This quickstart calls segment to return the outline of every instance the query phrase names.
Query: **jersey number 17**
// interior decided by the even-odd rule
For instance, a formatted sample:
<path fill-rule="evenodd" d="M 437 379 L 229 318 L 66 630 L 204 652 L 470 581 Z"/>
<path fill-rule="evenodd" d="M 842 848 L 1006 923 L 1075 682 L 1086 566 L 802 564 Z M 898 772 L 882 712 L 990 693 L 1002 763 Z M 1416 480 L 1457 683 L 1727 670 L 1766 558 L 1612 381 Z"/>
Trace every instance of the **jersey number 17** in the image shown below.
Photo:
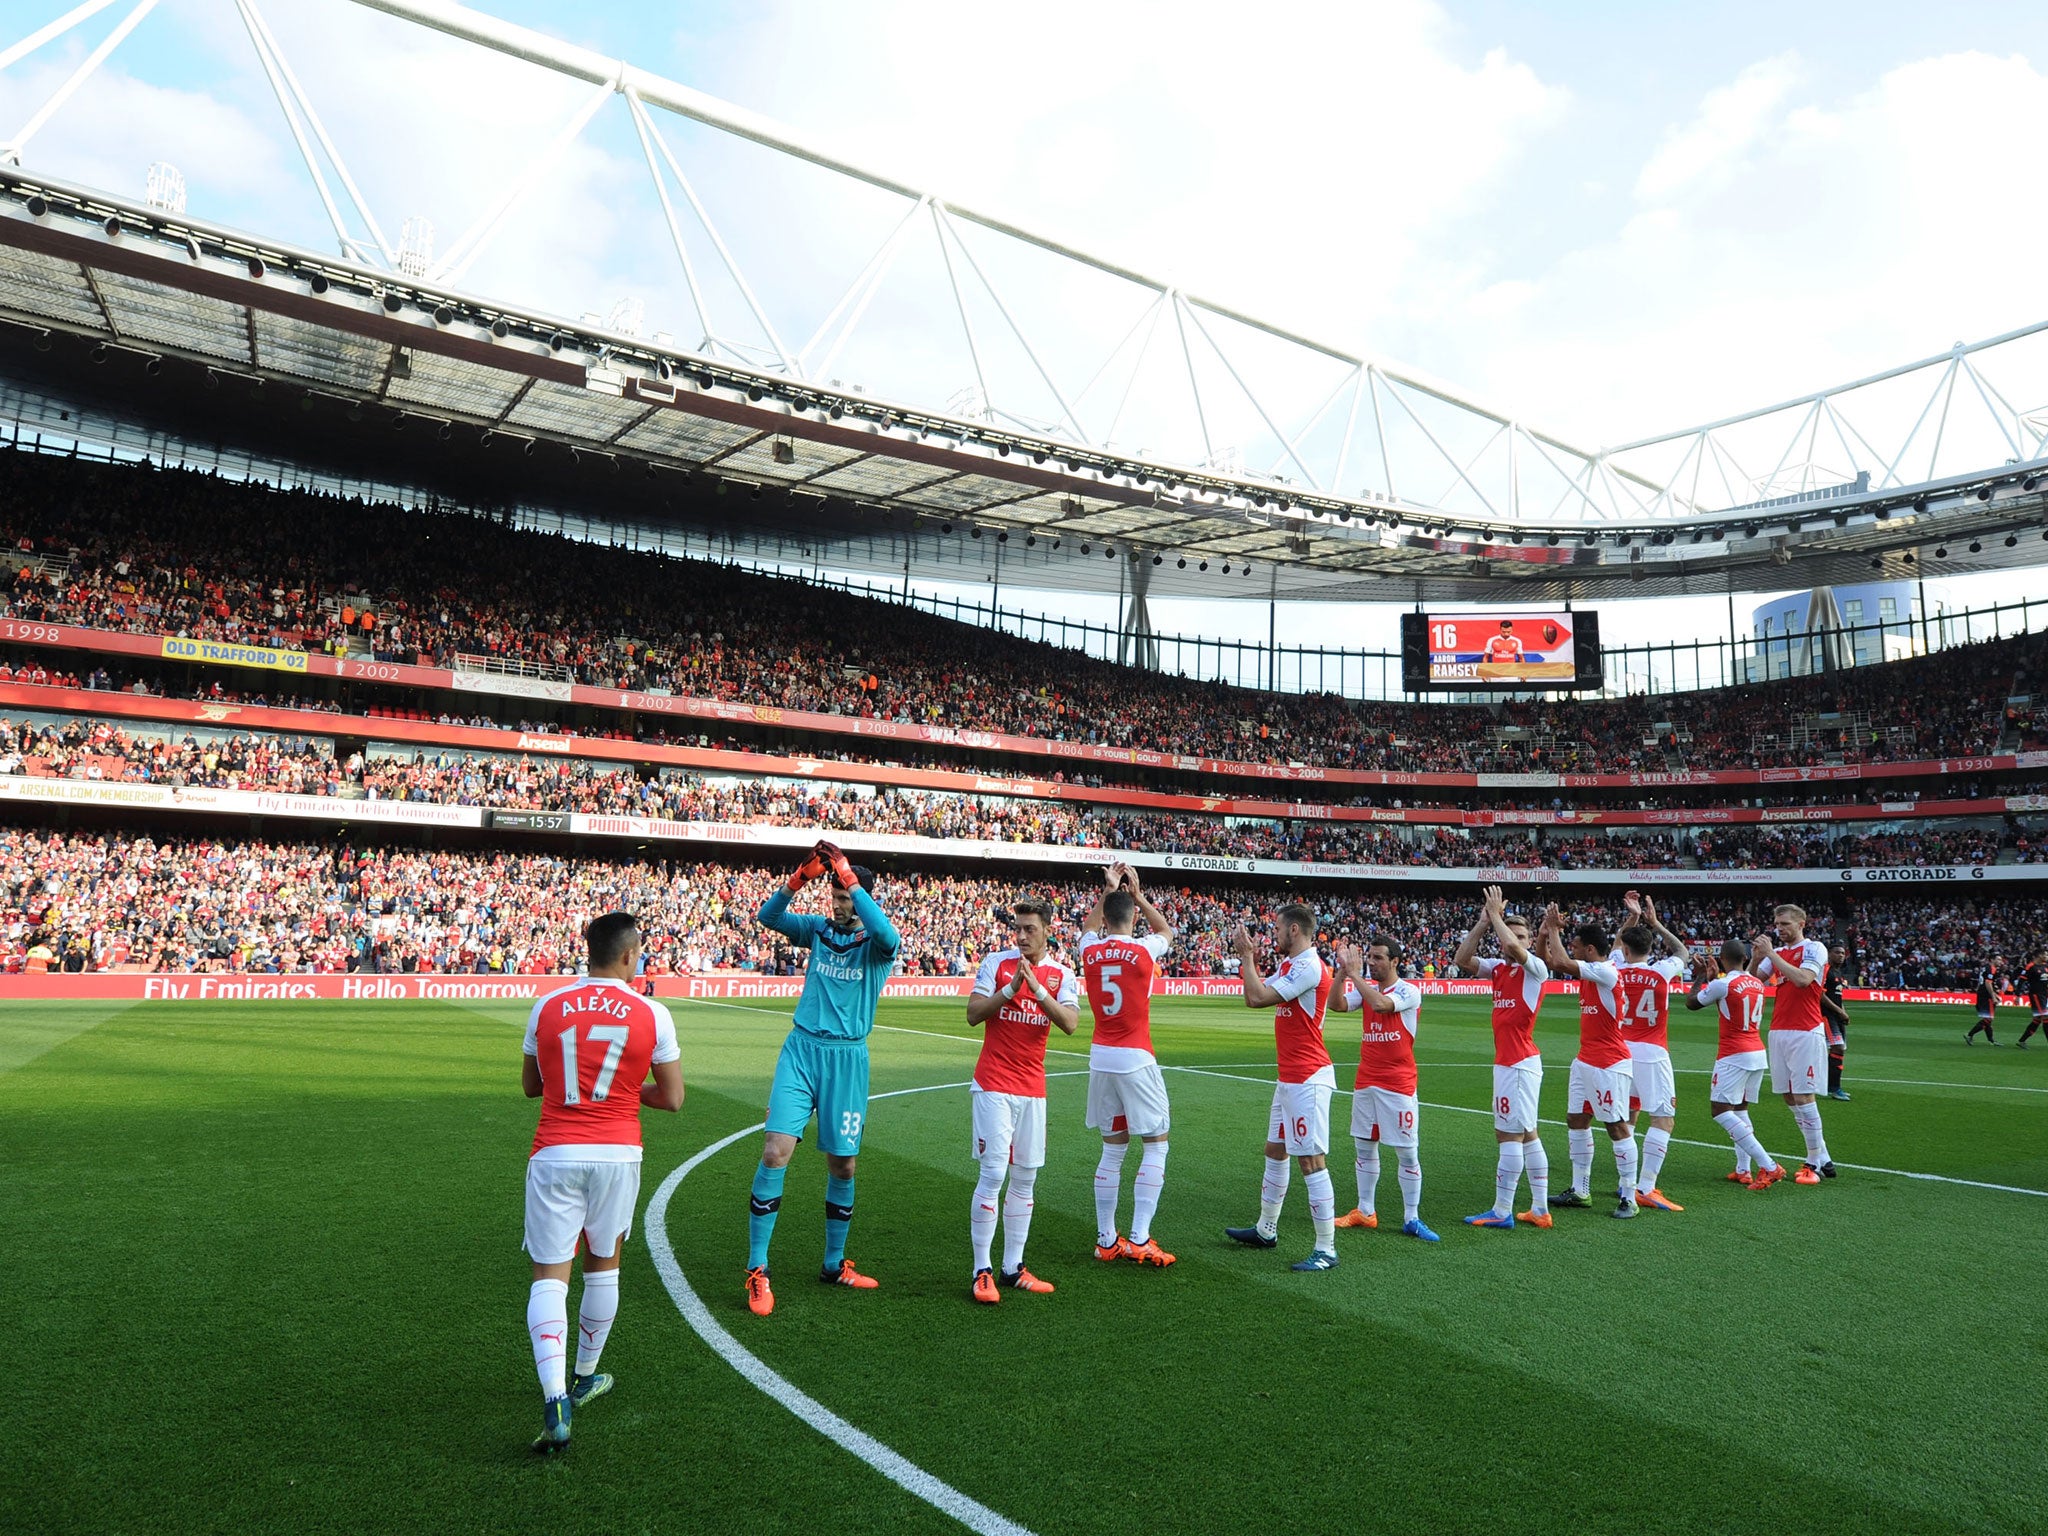
<path fill-rule="evenodd" d="M 591 1092 L 592 1102 L 601 1102 L 607 1099 L 617 1069 L 630 1035 L 630 1027 L 623 1025 L 591 1025 L 585 1031 L 587 1042 L 592 1045 L 604 1044 L 606 1050 Z M 559 1038 L 564 1073 L 563 1104 L 567 1106 L 581 1103 L 581 1096 L 576 1027 L 570 1026 Z"/>

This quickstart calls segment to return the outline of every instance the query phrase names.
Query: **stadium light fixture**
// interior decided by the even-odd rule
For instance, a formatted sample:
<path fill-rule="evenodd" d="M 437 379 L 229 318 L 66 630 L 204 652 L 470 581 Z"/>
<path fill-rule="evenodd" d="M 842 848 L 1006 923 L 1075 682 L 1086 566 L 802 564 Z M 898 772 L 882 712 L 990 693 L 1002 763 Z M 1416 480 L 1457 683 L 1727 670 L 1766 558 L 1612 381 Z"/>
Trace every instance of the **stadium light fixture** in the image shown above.
<path fill-rule="evenodd" d="M 1938 547 L 1935 553 L 1937 558 L 1945 559 L 1949 553 L 1945 545 Z"/>
<path fill-rule="evenodd" d="M 1035 547 L 1036 541 L 1035 535 L 1027 535 L 1026 544 L 1027 547 Z"/>
<path fill-rule="evenodd" d="M 103 229 L 108 239 L 117 239 L 122 232 L 122 224 L 118 215 L 109 215 L 104 222 Z"/>
<path fill-rule="evenodd" d="M 98 343 L 93 346 L 90 355 L 91 361 L 95 364 L 103 364 L 108 354 L 108 347 L 103 343 Z"/>
<path fill-rule="evenodd" d="M 1112 560 L 1116 558 L 1116 553 L 1113 547 L 1105 546 L 1105 557 Z"/>
<path fill-rule="evenodd" d="M 493 338 L 501 340 L 509 336 L 512 327 L 510 321 L 505 317 L 501 316 L 494 320 L 490 328 L 490 333 Z"/>
<path fill-rule="evenodd" d="M 316 296 L 323 295 L 329 290 L 330 284 L 325 274 L 318 271 L 314 271 L 308 275 L 307 280 L 309 291 Z"/>
<path fill-rule="evenodd" d="M 1983 485 L 1976 491 L 1976 498 L 1981 502 L 1987 502 L 1991 499 L 1993 492 L 1993 487 L 1989 485 Z"/>
<path fill-rule="evenodd" d="M 522 448 L 522 453 L 529 457 L 533 456 L 537 447 L 537 439 L 529 437 L 525 441 Z"/>
<path fill-rule="evenodd" d="M 970 529 L 970 537 L 975 540 L 980 540 L 983 536 L 983 530 L 979 527 L 974 527 Z"/>
<path fill-rule="evenodd" d="M 146 376 L 155 377 L 162 373 L 162 358 L 158 356 L 149 356 L 142 367 Z"/>
<path fill-rule="evenodd" d="M 456 314 L 452 306 L 444 303 L 434 309 L 433 317 L 437 326 L 446 327 L 453 324 Z"/>
<path fill-rule="evenodd" d="M 451 423 L 444 421 L 438 426 L 436 435 L 439 440 L 445 442 L 451 440 L 453 433 Z"/>
<path fill-rule="evenodd" d="M 1925 496 L 1915 498 L 1912 504 L 1913 511 L 1917 514 L 1924 515 L 1928 509 L 1928 501 Z"/>
<path fill-rule="evenodd" d="M 1232 568 L 1230 564 L 1226 563 L 1221 567 L 1221 574 L 1227 576 L 1231 574 Z"/>
<path fill-rule="evenodd" d="M 1085 542 L 1081 547 L 1081 555 L 1086 556 L 1092 553 L 1092 546 Z"/>
<path fill-rule="evenodd" d="M 953 532 L 953 524 L 950 522 L 944 522 L 941 526 L 941 530 L 942 534 L 949 535 Z"/>
<path fill-rule="evenodd" d="M 1185 569 L 1187 565 L 1186 557 L 1179 557 L 1176 563 L 1178 569 Z"/>
<path fill-rule="evenodd" d="M 793 442 L 785 438 L 776 438 L 772 445 L 771 454 L 773 461 L 779 464 L 794 464 L 796 458 Z"/>
<path fill-rule="evenodd" d="M 2016 547 L 2018 542 L 2016 534 L 2009 534 L 2004 541 L 2005 547 L 2010 548 Z"/>
<path fill-rule="evenodd" d="M 47 214 L 49 207 L 47 199 L 39 194 L 29 196 L 25 203 L 25 209 L 32 218 L 41 219 Z"/>
<path fill-rule="evenodd" d="M 1968 547 L 1969 552 L 1973 554 L 1977 554 L 1982 552 L 1982 546 L 1979 540 L 1973 539 Z"/>
<path fill-rule="evenodd" d="M 1163 556 L 1155 553 L 1152 558 L 1152 563 L 1155 567 L 1163 564 Z"/>
<path fill-rule="evenodd" d="M 1554 532 L 1546 536 L 1546 544 L 1553 547 L 1560 543 L 1560 536 Z"/>
<path fill-rule="evenodd" d="M 1205 573 L 1208 569 L 1208 562 L 1204 560 L 1199 563 L 1198 570 Z"/>
<path fill-rule="evenodd" d="M 2034 492 L 2040 483 L 2040 475 L 2028 475 L 2021 480 L 2021 491 L 2028 493 Z"/>
<path fill-rule="evenodd" d="M 556 331 L 551 334 L 548 345 L 551 352 L 559 353 L 568 345 L 569 338 L 564 332 Z"/>
<path fill-rule="evenodd" d="M 246 259 L 246 268 L 250 277 L 259 281 L 265 278 L 267 271 L 266 265 L 261 257 L 253 254 Z"/>
<path fill-rule="evenodd" d="M 382 297 L 383 308 L 389 313 L 395 315 L 402 310 L 404 302 L 403 297 L 395 290 L 386 290 Z"/>
<path fill-rule="evenodd" d="M 32 347 L 39 352 L 48 352 L 51 347 L 51 332 L 45 328 L 34 332 L 32 338 Z"/>
<path fill-rule="evenodd" d="M 1006 544 L 1009 540 L 1009 534 L 1007 530 L 998 532 L 997 541 L 1000 544 Z"/>
<path fill-rule="evenodd" d="M 1050 548 L 1057 551 L 1061 546 L 1061 540 L 1056 537 L 1051 541 Z"/>

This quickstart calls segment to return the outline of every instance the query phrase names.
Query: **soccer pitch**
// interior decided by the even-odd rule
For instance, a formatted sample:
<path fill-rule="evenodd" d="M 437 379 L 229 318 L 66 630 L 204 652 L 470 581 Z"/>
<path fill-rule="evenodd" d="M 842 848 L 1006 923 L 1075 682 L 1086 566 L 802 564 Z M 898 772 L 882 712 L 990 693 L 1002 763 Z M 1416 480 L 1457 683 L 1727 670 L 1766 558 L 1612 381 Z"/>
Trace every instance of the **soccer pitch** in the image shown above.
<path fill-rule="evenodd" d="M 1967 1009 L 1857 1007 L 1846 1104 L 1822 1102 L 1841 1180 L 1754 1195 L 1722 1180 L 1733 1159 L 1706 1114 L 1707 1016 L 1674 1014 L 1681 1137 L 1659 1181 L 1684 1214 L 1560 1211 L 1555 1231 L 1474 1232 L 1458 1219 L 1491 1203 L 1493 1165 L 1485 999 L 1426 999 L 1420 1038 L 1424 1215 L 1445 1239 L 1433 1248 L 1382 1230 L 1339 1232 L 1340 1269 L 1292 1275 L 1310 1232 L 1298 1171 L 1273 1254 L 1233 1248 L 1220 1229 L 1255 1217 L 1272 1050 L 1270 1018 L 1230 1003 L 1158 999 L 1154 1032 L 1175 1102 L 1172 1153 L 1156 1233 L 1181 1262 L 1164 1272 L 1092 1260 L 1095 1136 L 1083 1127 L 1085 1054 L 1050 1057 L 1050 1144 L 1027 1259 L 1058 1294 L 969 1303 L 967 1082 L 976 1050 L 958 1003 L 887 1002 L 873 1044 L 875 1094 L 870 1115 L 849 1252 L 880 1291 L 821 1287 L 823 1160 L 799 1150 L 775 1241 L 776 1314 L 755 1320 L 740 1296 L 755 1133 L 707 1156 L 674 1186 L 665 1217 L 675 1263 L 720 1325 L 785 1381 L 947 1486 L 1030 1532 L 1419 1531 L 2017 1531 L 2046 1529 L 2048 1336 L 2037 1295 L 2047 1244 L 2048 1192 L 2048 1052 L 1962 1046 Z M 689 1094 L 681 1116 L 648 1115 L 642 1217 L 626 1253 L 622 1312 L 603 1361 L 620 1386 L 579 1414 L 567 1456 L 532 1457 L 539 1402 L 525 1330 L 520 1188 L 536 1107 L 519 1094 L 520 1006 L 12 1004 L 0 1012 L 0 1160 L 18 1379 L 0 1493 L 0 1528 L 24 1531 L 624 1531 L 959 1532 L 963 1527 L 799 1420 L 703 1342 L 658 1275 L 644 1204 L 687 1159 L 757 1123 L 788 1007 L 674 1003 Z M 1563 1182 L 1561 1100 L 1577 1012 L 1553 998 L 1545 1011 L 1545 1140 Z M 1767 1146 L 1792 1163 L 1799 1138 L 1781 1101 L 1754 1112 Z M 1347 1096 L 1332 1111 L 1339 1210 L 1352 1196 Z M 1357 1025 L 1333 1014 L 1329 1035 L 1344 1083 Z M 1388 1158 L 1382 1214 L 1400 1205 Z M 1603 1139 L 1593 1185 L 1612 1179 Z"/>

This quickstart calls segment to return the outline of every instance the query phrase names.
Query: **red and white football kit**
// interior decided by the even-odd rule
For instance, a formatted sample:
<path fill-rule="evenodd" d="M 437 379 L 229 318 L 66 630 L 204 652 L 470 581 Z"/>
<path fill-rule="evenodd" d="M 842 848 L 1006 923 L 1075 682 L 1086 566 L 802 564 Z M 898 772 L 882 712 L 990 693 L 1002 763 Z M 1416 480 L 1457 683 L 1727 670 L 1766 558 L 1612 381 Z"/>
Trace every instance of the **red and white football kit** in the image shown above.
<path fill-rule="evenodd" d="M 1717 977 L 1703 985 L 1696 996 L 1702 1007 L 1710 1003 L 1717 1005 L 1719 1025 L 1717 1052 L 1710 1085 L 1710 1101 L 1739 1107 L 1757 1100 L 1768 1061 L 1761 1032 L 1767 993 L 1762 981 L 1745 971 Z"/>
<path fill-rule="evenodd" d="M 1379 990 L 1389 1005 L 1387 1009 L 1363 1009 L 1360 1059 L 1354 1086 L 1351 1133 L 1355 1141 L 1375 1141 L 1393 1147 L 1415 1147 L 1418 1140 L 1418 1109 L 1415 1041 L 1422 993 L 1413 982 L 1398 980 Z M 1364 1001 L 1355 988 L 1346 983 L 1345 1002 Z"/>
<path fill-rule="evenodd" d="M 1335 978 L 1312 945 L 1282 962 L 1267 984 L 1283 999 L 1274 1012 L 1278 1078 L 1269 1117 L 1268 1143 L 1284 1145 L 1289 1156 L 1328 1155 L 1329 1107 L 1335 1084 L 1334 1067 L 1325 1045 L 1323 1032 L 1327 1001 Z"/>
<path fill-rule="evenodd" d="M 1619 980 L 1619 1024 L 1630 1055 L 1632 1082 L 1631 1112 L 1640 1110 L 1653 1118 L 1675 1115 L 1675 1075 L 1668 1046 L 1668 1022 L 1671 985 L 1683 975 L 1683 963 L 1674 957 L 1633 962 L 1619 951 L 1613 956 Z"/>
<path fill-rule="evenodd" d="M 1051 1022 L 1028 985 L 984 1023 L 984 1039 L 971 1084 L 972 1154 L 978 1162 L 994 1156 L 1020 1167 L 1043 1167 L 1046 1141 L 1045 1060 Z M 1012 948 L 985 956 L 978 970 L 972 995 L 990 997 L 1008 987 L 1023 962 L 1020 952 Z M 1042 987 L 1062 1006 L 1077 1004 L 1080 990 L 1073 971 L 1048 958 L 1033 968 Z"/>
<path fill-rule="evenodd" d="M 1079 949 L 1083 977 L 1095 1023 L 1091 1044 L 1087 1125 L 1107 1134 L 1126 1132 L 1143 1138 L 1168 1134 L 1170 1118 L 1164 1079 L 1153 1052 L 1149 1026 L 1150 1001 L 1157 964 L 1170 949 L 1170 939 L 1162 935 L 1104 935 L 1084 932 Z"/>
<path fill-rule="evenodd" d="M 524 1247 L 536 1263 L 562 1263 L 573 1259 L 580 1233 L 595 1257 L 612 1257 L 615 1243 L 630 1231 L 638 1193 L 642 1152 L 640 1091 L 654 1063 L 674 1062 L 681 1057 L 673 1020 L 665 1006 L 642 996 L 622 981 L 600 977 L 559 989 L 539 999 L 530 1015 L 522 1050 L 536 1061 L 543 1085 L 541 1114 L 527 1170 Z"/>
<path fill-rule="evenodd" d="M 1812 971 L 1817 981 L 1804 988 L 1781 982 L 1774 991 L 1767 1041 L 1771 1089 L 1774 1093 L 1819 1094 L 1826 1090 L 1825 1019 L 1819 1004 L 1828 966 L 1826 947 L 1809 938 L 1791 944 L 1777 946 L 1758 965 L 1758 974 L 1765 980 L 1779 973 L 1781 965 Z"/>
<path fill-rule="evenodd" d="M 1495 1041 L 1493 1109 L 1497 1133 L 1531 1133 L 1537 1129 L 1539 1099 L 1543 1074 L 1542 1061 L 1534 1040 L 1534 1030 L 1549 973 L 1545 961 L 1531 953 L 1522 965 L 1503 958 L 1478 958 L 1475 969 L 1492 982 L 1492 1023 Z"/>
<path fill-rule="evenodd" d="M 1484 652 L 1485 660 L 1490 663 L 1511 663 L 1523 659 L 1524 653 L 1522 644 L 1518 638 L 1508 633 L 1489 638 Z"/>
<path fill-rule="evenodd" d="M 1580 1018 L 1580 1047 L 1570 1066 L 1566 1104 L 1567 1113 L 1590 1113 L 1596 1121 L 1607 1124 L 1626 1119 L 1632 1092 L 1631 1057 L 1619 1023 L 1620 983 L 1617 968 L 1605 962 L 1579 962 Z"/>

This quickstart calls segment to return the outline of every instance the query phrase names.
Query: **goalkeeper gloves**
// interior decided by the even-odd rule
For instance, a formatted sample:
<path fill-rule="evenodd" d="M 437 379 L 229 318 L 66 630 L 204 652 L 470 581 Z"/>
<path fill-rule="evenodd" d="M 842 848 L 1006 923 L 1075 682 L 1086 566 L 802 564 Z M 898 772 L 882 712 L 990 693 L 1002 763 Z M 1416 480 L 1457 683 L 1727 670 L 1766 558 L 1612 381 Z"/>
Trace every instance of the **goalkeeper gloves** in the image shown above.
<path fill-rule="evenodd" d="M 792 893 L 799 892 L 808 882 L 825 874 L 825 865 L 815 851 L 788 878 L 787 887 Z"/>
<path fill-rule="evenodd" d="M 815 847 L 813 853 L 813 862 L 822 861 L 822 868 L 829 869 L 839 888 L 849 892 L 856 888 L 859 882 L 846 855 L 835 843 L 821 840 Z"/>

